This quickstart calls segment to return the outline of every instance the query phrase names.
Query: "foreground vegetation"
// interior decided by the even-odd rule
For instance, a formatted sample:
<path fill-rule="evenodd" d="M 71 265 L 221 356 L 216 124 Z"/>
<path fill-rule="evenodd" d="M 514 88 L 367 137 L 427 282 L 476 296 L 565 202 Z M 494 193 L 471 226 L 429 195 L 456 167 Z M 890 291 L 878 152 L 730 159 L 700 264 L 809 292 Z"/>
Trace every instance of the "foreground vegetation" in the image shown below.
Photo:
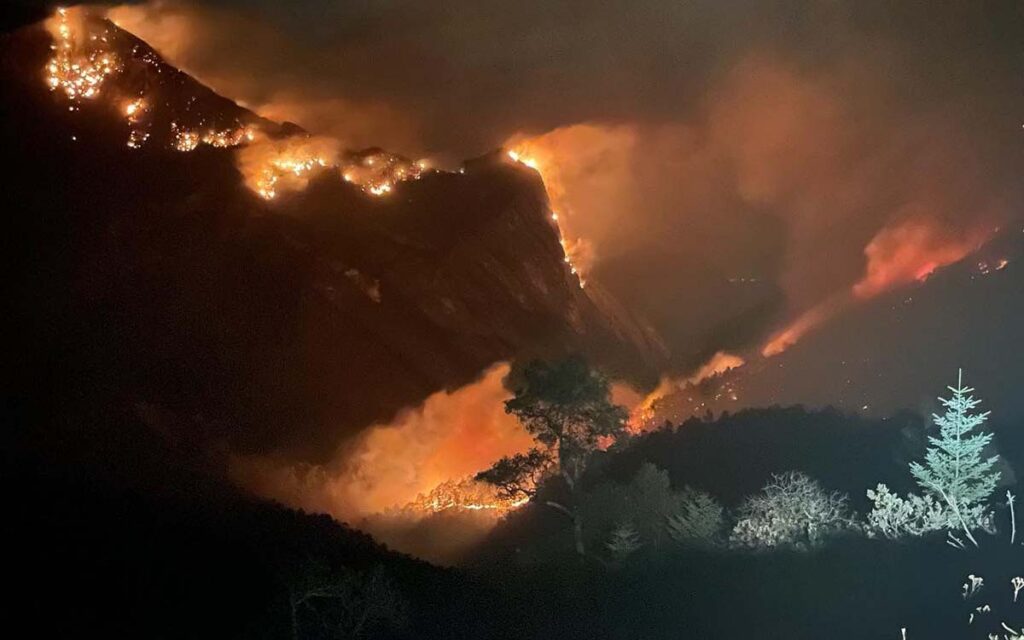
<path fill-rule="evenodd" d="M 390 551 L 324 516 L 308 515 L 241 496 L 154 437 L 132 414 L 104 415 L 103 440 L 86 458 L 57 460 L 10 446 L 4 449 L 9 529 L 14 538 L 4 574 L 16 589 L 4 604 L 10 620 L 28 623 L 38 637 L 65 637 L 88 630 L 110 637 L 365 638 L 851 638 L 942 638 L 1006 638 L 1024 622 L 1024 591 L 1014 591 L 1014 579 L 1024 575 L 1024 555 L 1005 494 L 1012 467 L 1024 464 L 1024 437 L 1008 425 L 995 423 L 979 461 L 999 458 L 966 487 L 977 487 L 997 472 L 1003 485 L 970 505 L 983 505 L 976 519 L 965 518 L 977 547 L 910 470 L 911 461 L 928 468 L 928 435 L 942 440 L 942 431 L 907 413 L 880 420 L 794 407 L 752 410 L 686 423 L 587 450 L 571 492 L 542 442 L 534 454 L 536 481 L 506 488 L 529 491 L 533 500 L 502 522 L 462 569 L 443 569 Z M 598 390 L 600 379 L 583 367 L 574 369 Z M 74 423 L 62 439 L 90 433 Z M 603 403 L 601 393 L 568 395 Z M 975 508 L 957 501 L 961 516 Z"/>

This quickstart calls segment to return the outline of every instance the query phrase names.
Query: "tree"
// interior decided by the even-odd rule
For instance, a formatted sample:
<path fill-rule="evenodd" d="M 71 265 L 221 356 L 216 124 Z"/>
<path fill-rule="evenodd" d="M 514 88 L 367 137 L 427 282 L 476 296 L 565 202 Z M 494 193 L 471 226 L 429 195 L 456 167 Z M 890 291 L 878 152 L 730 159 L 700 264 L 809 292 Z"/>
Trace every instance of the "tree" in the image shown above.
<path fill-rule="evenodd" d="M 368 574 L 357 573 L 344 569 L 333 571 L 323 562 L 307 558 L 301 561 L 286 564 L 283 568 L 283 577 L 288 593 L 292 639 L 298 640 L 301 636 L 303 614 L 319 618 L 320 625 L 328 629 L 332 637 L 350 639 L 365 637 L 385 628 L 398 628 L 405 623 L 407 603 L 394 588 L 380 566 Z"/>
<path fill-rule="evenodd" d="M 847 509 L 847 496 L 837 492 L 828 493 L 814 480 L 800 472 L 791 471 L 780 474 L 773 474 L 771 479 L 759 493 L 746 499 L 739 509 L 739 517 L 732 533 L 732 541 L 742 546 L 771 548 L 781 546 L 805 547 L 818 545 L 826 536 L 854 526 L 854 521 Z"/>
<path fill-rule="evenodd" d="M 580 358 L 571 358 L 554 363 L 533 361 L 512 379 L 513 397 L 505 403 L 506 412 L 515 415 L 541 446 L 522 457 L 504 458 L 478 477 L 520 493 L 545 472 L 545 454 L 562 481 L 569 497 L 569 501 L 547 500 L 545 504 L 567 516 L 572 523 L 576 551 L 581 556 L 585 554 L 581 522 L 576 505 L 577 490 L 590 455 L 607 439 L 612 439 L 624 433 L 627 411 L 611 403 L 609 383 L 605 377 L 593 370 Z"/>
<path fill-rule="evenodd" d="M 709 547 L 719 544 L 725 524 L 724 509 L 711 495 L 685 486 L 679 497 L 679 503 L 675 512 L 669 515 L 666 520 L 666 528 L 669 535 L 678 544 L 686 546 Z"/>
<path fill-rule="evenodd" d="M 983 450 L 991 443 L 993 434 L 973 431 L 987 420 L 990 412 L 970 413 L 982 402 L 969 394 L 975 389 L 963 386 L 961 369 L 956 387 L 947 387 L 954 395 L 950 398 L 938 398 L 946 410 L 944 415 L 933 414 L 933 422 L 941 429 L 938 437 L 930 436 L 924 463 L 914 462 L 910 464 L 911 473 L 921 487 L 939 497 L 950 509 L 953 516 L 976 547 L 977 543 L 970 530 L 981 526 L 986 514 L 985 502 L 993 494 L 1001 473 L 992 470 L 999 456 L 982 459 Z"/>
<path fill-rule="evenodd" d="M 867 533 L 872 536 L 880 534 L 885 537 L 895 539 L 908 535 L 917 536 L 949 528 L 951 514 L 948 506 L 931 495 L 922 496 L 911 494 L 905 499 L 889 490 L 885 484 L 880 484 L 873 490 L 867 490 L 867 496 L 874 504 L 872 511 L 867 516 Z"/>
<path fill-rule="evenodd" d="M 627 521 L 618 525 L 613 531 L 610 539 L 606 546 L 615 561 L 620 562 L 626 559 L 638 550 L 642 545 L 639 534 L 636 529 L 631 523 Z"/>
<path fill-rule="evenodd" d="M 515 502 L 532 498 L 541 482 L 551 473 L 554 462 L 552 454 L 548 451 L 532 447 L 527 453 L 504 457 L 495 463 L 491 468 L 476 475 L 475 479 L 497 486 L 498 497 L 509 502 Z"/>
<path fill-rule="evenodd" d="M 610 481 L 603 482 L 581 494 L 579 498 L 578 515 L 586 525 L 585 538 L 587 544 L 608 539 L 607 535 L 623 522 L 629 522 L 635 530 L 643 545 L 658 549 L 667 538 L 666 519 L 670 514 L 677 513 L 682 507 L 680 494 L 672 490 L 668 473 L 651 463 L 643 463 L 627 484 Z"/>

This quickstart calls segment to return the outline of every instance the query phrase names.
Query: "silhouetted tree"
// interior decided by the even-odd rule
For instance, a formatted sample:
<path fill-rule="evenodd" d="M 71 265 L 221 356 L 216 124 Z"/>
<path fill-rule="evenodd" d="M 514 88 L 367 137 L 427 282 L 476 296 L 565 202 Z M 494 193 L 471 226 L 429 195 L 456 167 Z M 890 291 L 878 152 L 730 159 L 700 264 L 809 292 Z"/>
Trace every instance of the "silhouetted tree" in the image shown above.
<path fill-rule="evenodd" d="M 639 534 L 635 526 L 631 523 L 627 521 L 620 524 L 612 531 L 611 537 L 606 546 L 613 559 L 618 562 L 622 562 L 638 550 L 642 545 Z"/>
<path fill-rule="evenodd" d="M 349 639 L 365 637 L 375 629 L 399 627 L 404 623 L 406 604 L 379 566 L 367 574 L 345 570 L 333 571 L 324 563 L 308 558 L 285 567 L 284 577 L 289 599 L 291 634 L 293 640 L 299 640 L 302 636 L 304 614 L 320 618 L 321 626 L 329 630 L 331 637 Z"/>
<path fill-rule="evenodd" d="M 672 490 L 668 473 L 650 463 L 643 463 L 627 484 L 610 481 L 603 482 L 584 493 L 580 498 L 579 513 L 587 528 L 585 539 L 589 542 L 596 538 L 605 539 L 609 532 L 622 523 L 627 522 L 636 530 L 639 540 L 645 545 L 655 549 L 661 546 L 667 535 L 666 523 L 669 516 L 680 511 L 682 507 L 681 495 Z"/>
<path fill-rule="evenodd" d="M 566 503 L 548 499 L 545 504 L 567 516 L 572 522 L 575 547 L 580 557 L 585 554 L 581 522 L 577 506 L 577 491 L 589 457 L 604 440 L 620 436 L 624 431 L 627 411 L 611 403 L 609 383 L 605 377 L 592 369 L 580 358 L 570 358 L 554 363 L 532 361 L 513 382 L 514 397 L 505 403 L 506 412 L 515 416 L 543 447 L 534 450 L 522 457 L 503 458 L 479 478 L 520 493 L 543 472 L 545 456 L 557 463 L 557 473 L 563 482 L 570 498 Z"/>
<path fill-rule="evenodd" d="M 476 475 L 476 479 L 489 483 L 497 487 L 499 498 L 514 501 L 532 498 L 541 482 L 552 472 L 554 465 L 554 458 L 551 451 L 532 448 L 527 452 L 501 458 L 491 468 Z"/>
<path fill-rule="evenodd" d="M 715 498 L 704 492 L 685 486 L 678 498 L 678 505 L 673 513 L 669 514 L 666 520 L 666 527 L 669 535 L 676 543 L 686 546 L 708 547 L 718 545 L 722 540 L 725 523 L 725 516 L 723 507 Z"/>

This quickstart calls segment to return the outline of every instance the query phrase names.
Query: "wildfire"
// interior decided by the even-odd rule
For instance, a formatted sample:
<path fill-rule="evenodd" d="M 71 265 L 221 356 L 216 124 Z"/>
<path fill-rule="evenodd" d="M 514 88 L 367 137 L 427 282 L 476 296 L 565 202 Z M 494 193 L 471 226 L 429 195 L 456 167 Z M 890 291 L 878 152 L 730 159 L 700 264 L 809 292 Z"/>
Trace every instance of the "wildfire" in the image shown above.
<path fill-rule="evenodd" d="M 234 129 L 216 130 L 209 130 L 202 136 L 202 143 L 218 148 L 224 148 L 237 146 L 247 142 L 255 141 L 256 135 L 253 127 L 239 127 Z"/>
<path fill-rule="evenodd" d="M 130 123 L 137 123 L 146 109 L 147 105 L 145 100 L 141 96 L 127 103 L 124 108 L 124 112 L 126 117 Z"/>
<path fill-rule="evenodd" d="M 982 275 L 987 275 L 996 271 L 1000 271 L 1006 268 L 1009 264 L 1009 260 L 1005 258 L 1000 258 L 993 264 L 986 261 L 982 261 L 978 263 L 978 272 Z"/>
<path fill-rule="evenodd" d="M 738 401 L 738 393 L 732 382 L 726 381 L 706 400 L 693 401 L 693 395 L 704 396 L 697 387 L 730 371 L 744 366 L 746 362 L 742 357 L 722 351 L 717 352 L 695 372 L 687 377 L 663 377 L 658 386 L 650 393 L 631 411 L 628 427 L 631 432 L 638 433 L 657 422 L 659 405 L 664 404 L 672 395 L 687 394 L 687 403 L 693 410 L 706 408 L 707 400 L 718 402 L 725 400 Z"/>
<path fill-rule="evenodd" d="M 427 494 L 421 494 L 412 502 L 404 507 L 403 510 L 424 513 L 436 513 L 452 510 L 487 511 L 500 515 L 515 509 L 527 503 L 529 498 L 521 498 L 514 500 L 503 499 L 498 496 L 496 488 L 492 485 L 475 480 L 471 477 L 448 480 L 438 485 Z"/>
<path fill-rule="evenodd" d="M 178 130 L 176 125 L 172 124 L 172 129 L 174 132 L 174 139 L 172 144 L 174 149 L 181 152 L 190 152 L 197 148 L 200 142 L 200 138 L 197 132 L 186 130 Z"/>
<path fill-rule="evenodd" d="M 806 311 L 784 329 L 772 335 L 762 349 L 762 356 L 770 357 L 780 354 L 798 341 L 805 335 L 857 301 L 869 299 L 898 287 L 926 280 L 938 269 L 960 261 L 978 249 L 991 236 L 988 230 L 976 229 L 963 235 L 944 228 L 929 218 L 915 217 L 879 231 L 864 249 L 867 264 L 864 276 L 848 290 L 834 295 Z M 985 274 L 989 268 L 986 263 L 985 268 L 978 267 Z M 997 270 L 1006 266 L 996 264 Z"/>
<path fill-rule="evenodd" d="M 763 347 L 761 352 L 764 357 L 772 357 L 780 354 L 795 344 L 805 335 L 834 316 L 850 303 L 850 299 L 844 292 L 836 296 L 829 298 L 801 314 L 798 318 L 783 329 L 772 335 Z"/>
<path fill-rule="evenodd" d="M 149 133 L 138 129 L 134 129 L 130 132 L 127 144 L 127 146 L 133 149 L 141 148 L 148 140 L 150 136 Z"/>
<path fill-rule="evenodd" d="M 399 182 L 419 179 L 428 166 L 425 161 L 412 162 L 400 156 L 379 150 L 339 155 L 337 140 L 321 137 L 295 137 L 284 140 L 264 140 L 248 147 L 239 155 L 239 163 L 248 185 L 264 199 L 272 200 L 283 191 L 296 191 L 304 189 L 312 171 L 329 168 L 338 170 L 343 180 L 360 188 L 369 195 L 381 197 L 391 193 Z"/>
<path fill-rule="evenodd" d="M 568 239 L 559 214 L 553 211 L 550 215 L 558 230 L 560 244 L 563 250 L 564 260 L 569 267 L 570 273 L 576 277 L 580 288 L 585 288 L 586 280 L 580 257 L 589 254 L 589 245 L 580 240 L 573 241 Z M 528 167 L 539 173 L 547 191 L 549 200 L 553 203 L 559 200 L 557 192 L 548 186 L 552 181 L 551 176 L 553 172 L 550 168 L 542 171 L 540 162 L 533 156 L 524 151 L 514 149 L 506 150 L 507 157 L 512 161 Z"/>
<path fill-rule="evenodd" d="M 960 234 L 944 228 L 931 220 L 923 217 L 909 219 L 896 226 L 885 228 L 874 237 L 864 250 L 868 262 L 865 276 L 853 288 L 853 294 L 860 299 L 870 298 L 900 285 L 927 279 L 937 269 L 958 262 L 979 248 L 990 235 L 989 230 L 977 229 L 968 233 Z"/>
<path fill-rule="evenodd" d="M 108 77 L 120 71 L 120 64 L 116 56 L 106 48 L 107 36 L 105 31 L 99 34 L 89 34 L 84 25 L 84 17 L 79 10 L 71 11 L 61 7 L 46 24 L 54 39 L 51 49 L 54 53 L 46 66 L 47 77 L 46 81 L 51 91 L 60 91 L 69 99 L 75 101 L 81 99 L 94 99 L 99 95 L 102 85 Z M 76 23 L 74 28 L 71 23 L 73 18 Z"/>

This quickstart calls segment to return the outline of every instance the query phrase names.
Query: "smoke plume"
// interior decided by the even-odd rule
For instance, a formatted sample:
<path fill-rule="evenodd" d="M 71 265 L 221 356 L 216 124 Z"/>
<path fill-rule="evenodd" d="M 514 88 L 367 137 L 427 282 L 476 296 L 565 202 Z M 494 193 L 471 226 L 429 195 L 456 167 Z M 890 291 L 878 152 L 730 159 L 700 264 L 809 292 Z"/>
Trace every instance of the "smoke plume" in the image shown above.
<path fill-rule="evenodd" d="M 449 479 L 469 476 L 487 467 L 498 457 L 526 450 L 533 441 L 512 416 L 505 414 L 503 403 L 510 395 L 502 383 L 510 368 L 502 363 L 487 371 L 479 381 L 452 392 L 441 392 L 431 396 L 419 407 L 405 411 L 391 423 L 372 426 L 339 449 L 330 464 L 316 465 L 270 456 L 237 456 L 232 463 L 231 475 L 240 484 L 260 494 L 312 511 L 329 513 L 340 519 L 351 521 L 391 509 L 400 509 Z"/>
<path fill-rule="evenodd" d="M 1008 1 L 897 4 L 879 1 L 787 0 L 772 2 L 605 3 L 584 5 L 544 0 L 431 3 L 342 3 L 314 0 L 303 10 L 267 0 L 246 11 L 225 0 L 184 3 L 156 0 L 111 8 L 108 15 L 216 90 L 270 117 L 291 120 L 346 147 L 381 146 L 410 157 L 463 158 L 504 146 L 537 167 L 545 180 L 572 265 L 603 283 L 618 299 L 654 324 L 673 352 L 672 370 L 664 372 L 667 386 L 686 381 L 716 353 L 737 353 L 730 367 L 752 357 L 775 355 L 860 302 L 916 281 L 971 254 L 1000 226 L 1020 216 L 1021 114 L 1020 6 Z M 331 466 L 309 467 L 270 458 L 236 460 L 236 477 L 245 485 L 293 504 L 349 518 L 406 502 L 448 479 L 461 477 L 529 444 L 528 438 L 501 410 L 503 368 L 465 389 L 435 396 L 391 425 L 375 426 L 342 448 Z"/>

